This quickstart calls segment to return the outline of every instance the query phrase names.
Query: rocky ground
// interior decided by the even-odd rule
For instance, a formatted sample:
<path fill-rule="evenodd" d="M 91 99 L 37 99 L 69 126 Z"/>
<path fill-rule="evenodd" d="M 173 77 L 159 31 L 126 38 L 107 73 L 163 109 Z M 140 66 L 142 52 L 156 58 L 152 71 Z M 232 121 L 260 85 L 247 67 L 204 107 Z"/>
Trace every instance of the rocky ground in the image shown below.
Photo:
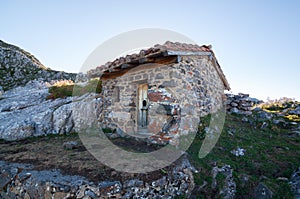
<path fill-rule="evenodd" d="M 0 166 L 1 170 L 0 177 L 0 194 L 1 198 L 43 198 L 47 199 L 56 198 L 172 198 L 182 195 L 190 196 L 194 186 L 193 176 L 192 172 L 196 170 L 191 166 L 187 158 L 183 157 L 164 171 L 158 171 L 147 174 L 130 174 L 117 172 L 101 164 L 90 155 L 81 144 L 77 144 L 70 148 L 68 147 L 69 141 L 64 144 L 62 142 L 69 139 L 65 137 L 57 137 L 51 139 L 58 140 L 55 144 L 49 144 L 49 139 L 38 139 L 34 141 L 28 141 L 22 144 L 18 142 L 22 148 L 14 149 L 12 143 L 2 143 L 1 148 L 5 161 L 0 161 Z M 71 140 L 76 140 L 76 136 L 72 136 Z M 23 162 L 21 163 L 10 163 L 8 162 Z"/>

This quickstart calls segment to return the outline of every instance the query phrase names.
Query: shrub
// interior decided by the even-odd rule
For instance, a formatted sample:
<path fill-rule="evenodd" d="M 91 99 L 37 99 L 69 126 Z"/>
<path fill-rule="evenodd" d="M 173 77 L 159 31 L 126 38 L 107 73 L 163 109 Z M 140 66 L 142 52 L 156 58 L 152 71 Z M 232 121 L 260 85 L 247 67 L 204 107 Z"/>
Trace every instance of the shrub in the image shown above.
<path fill-rule="evenodd" d="M 73 90 L 74 85 L 67 85 L 63 86 L 54 86 L 49 88 L 49 91 L 50 95 L 46 98 L 49 99 L 64 98 L 70 96 L 72 96 Z"/>
<path fill-rule="evenodd" d="M 47 99 L 51 99 L 64 98 L 71 96 L 79 96 L 83 95 L 87 93 L 101 93 L 102 88 L 101 81 L 98 80 L 100 79 L 93 79 L 91 80 L 85 84 L 81 85 L 79 84 L 75 84 L 73 81 L 69 80 L 65 80 L 59 81 L 54 84 L 49 88 L 49 92 L 50 94 L 47 98 Z"/>
<path fill-rule="evenodd" d="M 82 85 L 76 84 L 74 85 L 73 94 L 75 96 L 80 96 L 86 93 L 101 93 L 102 87 L 101 81 L 98 80 L 100 79 L 93 79 L 89 81 L 86 85 Z"/>
<path fill-rule="evenodd" d="M 269 101 L 261 105 L 261 108 L 268 111 L 275 112 L 279 112 L 284 110 L 287 109 L 293 108 L 297 106 L 298 102 L 293 100 L 294 99 L 286 98 L 282 98 L 278 100 L 275 100 Z"/>

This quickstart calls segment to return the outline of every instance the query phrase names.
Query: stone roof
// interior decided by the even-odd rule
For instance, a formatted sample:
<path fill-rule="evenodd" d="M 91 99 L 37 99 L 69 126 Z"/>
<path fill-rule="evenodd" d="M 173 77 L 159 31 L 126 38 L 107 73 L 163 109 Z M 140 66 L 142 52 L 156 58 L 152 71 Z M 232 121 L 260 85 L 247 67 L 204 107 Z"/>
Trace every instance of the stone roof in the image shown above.
<path fill-rule="evenodd" d="M 183 43 L 166 41 L 163 45 L 159 44 L 154 45 L 154 47 L 149 48 L 133 54 L 120 57 L 111 62 L 108 62 L 103 65 L 99 66 L 94 69 L 88 71 L 87 73 L 89 77 L 101 77 L 103 73 L 111 73 L 122 70 L 135 67 L 138 65 L 146 63 L 150 63 L 157 58 L 173 56 L 181 55 L 185 56 L 190 55 L 209 56 L 213 60 L 214 66 L 223 82 L 226 89 L 230 90 L 229 85 L 221 68 L 217 61 L 212 49 L 211 45 L 208 46 L 204 45 L 200 46 L 195 44 L 189 44 Z"/>

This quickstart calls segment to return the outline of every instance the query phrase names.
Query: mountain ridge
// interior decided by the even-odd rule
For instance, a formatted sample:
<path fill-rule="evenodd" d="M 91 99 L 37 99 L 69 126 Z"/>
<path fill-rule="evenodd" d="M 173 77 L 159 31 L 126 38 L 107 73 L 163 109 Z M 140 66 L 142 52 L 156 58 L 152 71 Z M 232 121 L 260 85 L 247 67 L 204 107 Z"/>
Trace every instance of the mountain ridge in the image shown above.
<path fill-rule="evenodd" d="M 0 39 L 0 47 L 10 50 L 15 50 L 13 51 L 19 52 L 25 55 L 26 56 L 31 58 L 33 63 L 35 63 L 45 70 L 49 69 L 51 69 L 45 66 L 33 55 L 27 51 L 15 45 L 7 43 Z"/>
<path fill-rule="evenodd" d="M 7 43 L 0 39 L 0 90 L 8 90 L 14 88 L 18 86 L 23 86 L 31 80 L 37 79 L 49 82 L 52 80 L 62 80 L 60 79 L 75 80 L 77 73 L 68 73 L 61 71 L 56 71 L 49 68 L 44 65 L 33 55 L 25 50 L 21 49 L 21 48 L 11 44 Z"/>

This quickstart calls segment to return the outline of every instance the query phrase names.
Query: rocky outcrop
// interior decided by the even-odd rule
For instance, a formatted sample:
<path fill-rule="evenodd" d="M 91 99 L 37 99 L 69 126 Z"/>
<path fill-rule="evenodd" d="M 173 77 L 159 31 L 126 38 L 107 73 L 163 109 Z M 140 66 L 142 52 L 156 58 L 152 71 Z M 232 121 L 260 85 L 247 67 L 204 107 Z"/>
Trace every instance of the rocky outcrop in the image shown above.
<path fill-rule="evenodd" d="M 230 165 L 224 165 L 224 166 L 220 168 L 216 166 L 212 168 L 212 177 L 213 175 L 212 185 L 211 185 L 213 189 L 216 189 L 218 185 L 218 183 L 223 184 L 223 187 L 220 187 L 219 195 L 224 199 L 231 199 L 235 198 L 236 190 L 236 182 L 234 181 L 233 174 L 233 170 Z M 218 182 L 216 178 L 217 178 L 217 175 L 223 175 L 225 179 L 224 182 Z"/>
<path fill-rule="evenodd" d="M 51 70 L 51 69 L 46 67 L 37 59 L 32 55 L 24 50 L 18 47 L 4 42 L 0 40 L 0 93 L 1 89 L 6 90 L 17 87 L 17 86 L 24 85 L 31 80 L 38 79 L 46 81 L 56 80 L 63 79 L 70 79 L 75 80 L 76 74 L 72 73 L 68 73 L 64 72 Z"/>
<path fill-rule="evenodd" d="M 257 199 L 271 199 L 273 195 L 273 193 L 264 183 L 260 183 L 256 186 L 258 187 L 255 187 L 254 192 L 254 198 Z"/>
<path fill-rule="evenodd" d="M 300 107 L 299 105 L 296 109 L 289 111 L 289 114 L 292 114 L 300 116 Z"/>
<path fill-rule="evenodd" d="M 125 180 L 124 182 L 118 181 L 110 181 L 92 182 L 81 176 L 76 176 L 64 175 L 58 170 L 47 170 L 39 171 L 35 170 L 33 165 L 27 164 L 8 163 L 0 160 L 0 198 L 8 199 L 15 198 L 24 198 L 28 199 L 33 198 L 37 199 L 66 198 L 75 198 L 79 199 L 84 198 L 121 198 L 125 199 L 130 198 L 174 198 L 177 196 L 184 196 L 189 197 L 194 187 L 194 181 L 192 171 L 196 170 L 190 165 L 189 160 L 184 157 L 178 165 L 162 178 L 149 182 L 145 182 L 138 179 Z"/>
<path fill-rule="evenodd" d="M 31 81 L 24 86 L 15 88 L 5 92 L 0 99 L 0 116 L 1 120 L 0 131 L 0 138 L 7 140 L 16 140 L 28 137 L 45 135 L 50 134 L 66 134 L 75 131 L 79 131 L 83 124 L 87 125 L 98 120 L 94 117 L 84 117 L 90 113 L 94 113 L 100 105 L 101 98 L 95 98 L 95 94 L 91 93 L 88 93 L 82 96 L 67 97 L 63 99 L 47 100 L 49 84 L 42 81 Z"/>
<path fill-rule="evenodd" d="M 292 192 L 293 192 L 296 199 L 299 199 L 300 197 L 300 168 L 299 166 L 298 170 L 295 171 L 292 175 L 290 180 L 290 184 L 292 188 Z"/>

